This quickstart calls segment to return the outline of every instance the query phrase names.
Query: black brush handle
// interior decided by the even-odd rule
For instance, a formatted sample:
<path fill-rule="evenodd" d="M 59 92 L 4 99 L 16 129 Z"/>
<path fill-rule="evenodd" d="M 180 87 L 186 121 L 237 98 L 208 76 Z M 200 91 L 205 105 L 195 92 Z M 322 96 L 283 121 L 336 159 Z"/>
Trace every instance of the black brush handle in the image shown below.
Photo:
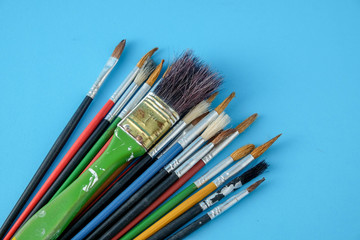
<path fill-rule="evenodd" d="M 23 224 L 29 219 L 39 210 L 46 204 L 47 204 L 54 195 L 70 175 L 89 151 L 91 148 L 97 141 L 105 131 L 110 125 L 110 121 L 103 119 L 96 128 L 95 130 L 85 142 L 76 153 L 57 178 L 41 199 L 33 209 L 26 219 Z"/>
<path fill-rule="evenodd" d="M 140 175 L 152 164 L 153 160 L 148 154 L 146 154 L 140 157 L 135 166 L 128 171 L 124 176 L 109 189 L 100 199 L 79 218 L 76 222 L 72 222 L 59 238 L 60 239 L 70 239 L 74 236 L 90 221 L 98 214 L 122 191 Z"/>
<path fill-rule="evenodd" d="M 159 197 L 170 187 L 180 178 L 173 172 L 169 177 L 164 180 L 156 187 L 145 197 L 132 208 L 128 212 L 128 213 L 123 216 L 119 215 L 115 217 L 116 211 L 112 216 L 120 220 L 112 224 L 108 223 L 113 226 L 106 232 L 101 234 L 103 235 L 98 234 L 99 240 L 110 239 L 116 235 L 120 230 L 124 228 L 134 219 L 145 210 Z"/>
<path fill-rule="evenodd" d="M 113 224 L 121 218 L 136 204 L 144 198 L 145 198 L 146 194 L 149 192 L 159 184 L 162 180 L 166 178 L 169 174 L 165 169 L 161 169 L 158 173 L 134 194 L 123 204 L 110 216 L 93 231 L 86 239 L 99 239 L 107 230 L 111 228 Z"/>
<path fill-rule="evenodd" d="M 183 226 L 188 222 L 190 221 L 203 211 L 199 204 L 197 204 L 191 208 L 180 216 L 168 224 L 163 228 L 161 229 L 149 238 L 150 239 L 164 239 L 169 236 L 171 235 Z"/>
<path fill-rule="evenodd" d="M 0 239 L 2 239 L 28 200 L 42 179 L 45 174 L 52 164 L 68 140 L 71 135 L 89 106 L 93 99 L 88 96 L 86 96 L 66 126 L 58 137 L 45 158 L 38 169 L 12 210 L 0 229 Z"/>
<path fill-rule="evenodd" d="M 207 215 L 209 214 L 205 214 L 205 215 L 201 217 L 184 228 L 169 238 L 167 239 L 170 240 L 177 240 L 185 238 L 187 236 L 198 229 L 205 224 L 210 221 L 211 221 L 211 218 Z M 151 236 L 148 240 L 154 240 Z"/>

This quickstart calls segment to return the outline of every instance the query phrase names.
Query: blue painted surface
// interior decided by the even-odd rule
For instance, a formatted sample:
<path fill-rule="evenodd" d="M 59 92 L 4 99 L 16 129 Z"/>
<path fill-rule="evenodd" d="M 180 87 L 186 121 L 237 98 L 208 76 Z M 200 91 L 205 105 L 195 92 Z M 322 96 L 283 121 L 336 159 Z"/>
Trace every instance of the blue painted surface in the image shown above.
<path fill-rule="evenodd" d="M 55 140 L 89 89 L 117 43 L 123 38 L 127 38 L 127 46 L 116 68 L 99 93 L 65 148 L 67 150 L 143 54 L 155 46 L 161 47 L 155 58 L 158 63 L 163 57 L 167 62 L 188 47 L 223 74 L 226 80 L 221 93 L 214 103 L 217 104 L 234 89 L 238 96 L 226 111 L 233 120 L 233 127 L 254 112 L 260 113 L 257 122 L 213 161 L 212 166 L 243 144 L 252 143 L 258 145 L 281 132 L 283 136 L 264 156 L 271 164 L 269 171 L 264 174 L 267 180 L 262 187 L 229 211 L 192 235 L 187 239 L 237 239 L 359 239 L 360 194 L 358 190 L 360 164 L 358 142 L 360 115 L 359 109 L 360 3 L 355 0 L 336 1 L 332 0 L 258 1 L 125 1 L 15 1 L 3 0 L 0 4 L 0 30 L 1 36 L 0 53 L 1 111 L 0 129 L 1 176 L 0 223 L 4 220 Z"/>

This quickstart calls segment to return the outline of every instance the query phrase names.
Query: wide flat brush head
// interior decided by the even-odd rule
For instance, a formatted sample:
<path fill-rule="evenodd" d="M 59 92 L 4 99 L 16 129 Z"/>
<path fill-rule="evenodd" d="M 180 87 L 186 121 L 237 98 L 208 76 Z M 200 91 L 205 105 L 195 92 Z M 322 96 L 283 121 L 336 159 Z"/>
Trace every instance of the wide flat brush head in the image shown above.
<path fill-rule="evenodd" d="M 263 160 L 252 168 L 243 173 L 240 177 L 239 176 L 241 182 L 243 185 L 247 183 L 261 174 L 267 169 L 269 165 L 268 164 L 265 160 Z"/>
<path fill-rule="evenodd" d="M 154 90 L 154 93 L 158 96 L 177 112 L 181 116 L 188 112 L 191 108 L 210 96 L 222 83 L 222 78 L 216 73 L 211 71 L 209 67 L 203 64 L 198 58 L 193 55 L 191 51 L 187 51 L 178 58 L 172 65 L 170 70 Z"/>

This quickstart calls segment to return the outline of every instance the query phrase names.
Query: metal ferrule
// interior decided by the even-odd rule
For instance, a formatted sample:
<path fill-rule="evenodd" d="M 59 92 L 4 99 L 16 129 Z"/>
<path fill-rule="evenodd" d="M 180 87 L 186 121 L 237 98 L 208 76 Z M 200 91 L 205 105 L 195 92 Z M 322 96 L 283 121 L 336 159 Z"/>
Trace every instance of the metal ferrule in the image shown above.
<path fill-rule="evenodd" d="M 147 150 L 167 132 L 176 122 L 179 118 L 179 115 L 169 106 L 162 100 L 157 96 L 151 92 L 135 107 L 135 109 L 130 112 L 127 117 L 122 120 L 117 126 L 121 128 L 137 141 L 141 145 Z"/>
<path fill-rule="evenodd" d="M 135 78 L 140 69 L 136 66 L 128 75 L 123 82 L 116 90 L 113 94 L 110 99 L 111 100 L 114 102 L 116 102 L 125 91 L 131 83 Z"/>
<path fill-rule="evenodd" d="M 218 187 L 221 185 L 231 177 L 243 169 L 250 163 L 254 160 L 254 157 L 250 154 L 249 154 L 246 156 L 230 168 L 213 181 L 214 184 Z"/>
<path fill-rule="evenodd" d="M 170 132 L 165 135 L 161 140 L 161 141 L 154 146 L 148 153 L 151 157 L 154 157 L 168 145 L 186 126 L 186 123 L 181 120 L 170 130 Z"/>
<path fill-rule="evenodd" d="M 206 164 L 209 162 L 218 154 L 228 145 L 239 135 L 239 132 L 236 131 L 231 135 L 222 141 L 210 152 L 203 158 L 202 157 L 202 161 Z"/>
<path fill-rule="evenodd" d="M 138 104 L 150 89 L 151 87 L 146 83 L 144 83 L 135 95 L 131 99 L 122 110 L 118 116 L 119 117 L 122 119 Z"/>
<path fill-rule="evenodd" d="M 169 173 L 176 169 L 176 168 L 192 155 L 205 141 L 205 140 L 200 136 L 197 138 L 189 145 L 175 158 L 165 167 L 165 170 Z"/>
<path fill-rule="evenodd" d="M 182 176 L 192 168 L 197 162 L 211 150 L 214 146 L 214 144 L 212 143 L 210 143 L 206 145 L 196 153 L 189 159 L 179 167 L 175 170 L 175 174 L 180 178 Z"/>
<path fill-rule="evenodd" d="M 190 143 L 192 142 L 194 138 L 195 138 L 219 115 L 216 111 L 212 111 L 197 124 L 183 137 L 177 142 L 184 148 Z"/>
<path fill-rule="evenodd" d="M 101 86 L 107 77 L 114 67 L 118 61 L 118 59 L 113 57 L 110 57 L 103 68 L 97 79 L 91 88 L 87 95 L 88 96 L 92 98 L 94 98 Z"/>
<path fill-rule="evenodd" d="M 216 207 L 212 210 L 207 213 L 210 218 L 213 219 L 221 214 L 237 203 L 239 201 L 249 194 L 250 193 L 246 190 L 244 190 L 230 198 L 225 202 Z"/>
<path fill-rule="evenodd" d="M 199 188 L 205 183 L 215 176 L 224 169 L 231 164 L 234 160 L 229 156 L 216 165 L 216 166 L 211 169 L 200 178 L 193 183 Z"/>

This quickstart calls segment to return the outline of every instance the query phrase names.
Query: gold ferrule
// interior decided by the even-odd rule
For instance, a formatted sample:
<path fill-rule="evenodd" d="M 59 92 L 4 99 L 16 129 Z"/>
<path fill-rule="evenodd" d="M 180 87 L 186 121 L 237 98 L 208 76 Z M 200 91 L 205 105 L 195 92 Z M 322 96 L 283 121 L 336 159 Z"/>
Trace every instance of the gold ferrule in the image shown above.
<path fill-rule="evenodd" d="M 131 136 L 140 144 L 147 150 L 154 144 L 158 141 L 160 137 L 166 133 L 176 122 L 179 118 L 178 114 L 162 100 L 157 96 L 154 93 L 150 92 L 128 115 L 126 118 L 121 121 L 118 125 L 120 127 Z"/>

